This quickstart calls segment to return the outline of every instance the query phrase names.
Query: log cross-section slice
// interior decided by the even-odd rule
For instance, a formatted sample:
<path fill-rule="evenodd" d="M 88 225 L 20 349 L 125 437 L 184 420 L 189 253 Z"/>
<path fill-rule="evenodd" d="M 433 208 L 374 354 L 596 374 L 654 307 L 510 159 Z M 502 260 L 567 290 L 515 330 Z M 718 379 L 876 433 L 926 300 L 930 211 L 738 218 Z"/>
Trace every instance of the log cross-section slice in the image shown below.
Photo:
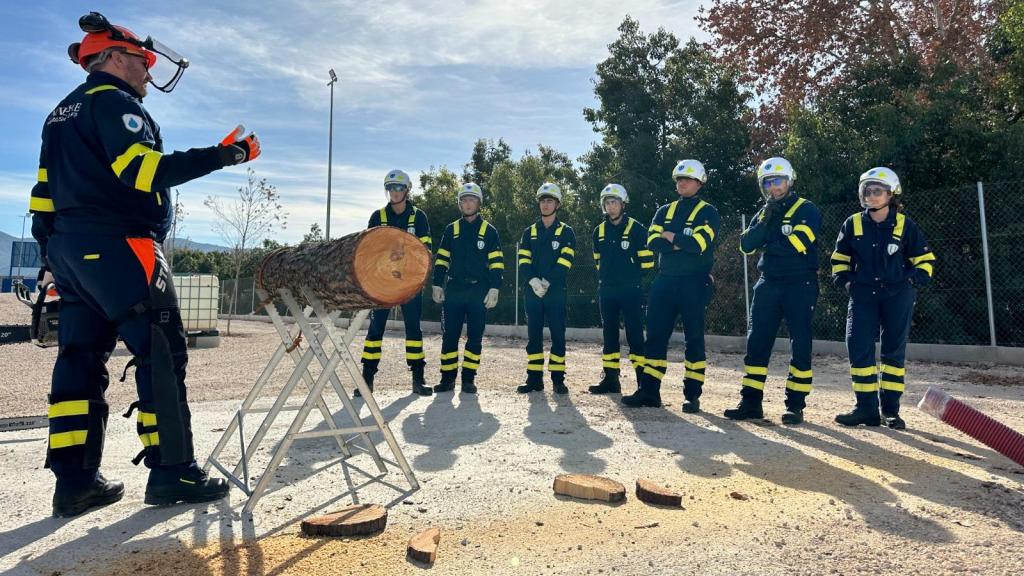
<path fill-rule="evenodd" d="M 301 531 L 308 536 L 353 536 L 374 534 L 385 529 L 387 519 L 387 509 L 377 504 L 359 504 L 346 507 L 337 511 L 324 515 L 306 519 L 301 522 Z"/>
<path fill-rule="evenodd" d="M 432 527 L 420 532 L 411 538 L 408 543 L 407 552 L 408 557 L 415 561 L 427 564 L 433 564 L 436 559 L 437 550 L 441 533 L 440 529 L 436 527 Z"/>
<path fill-rule="evenodd" d="M 432 262 L 430 252 L 420 240 L 403 229 L 381 226 L 354 233 L 335 240 L 282 248 L 273 252 L 264 258 L 257 271 L 257 284 L 273 296 L 279 288 L 288 288 L 298 300 L 304 303 L 302 288 L 308 288 L 322 301 L 327 309 L 349 311 L 370 308 L 386 308 L 406 303 L 420 293 L 430 274 Z"/>
<path fill-rule="evenodd" d="M 638 499 L 646 503 L 657 505 L 675 507 L 681 507 L 682 503 L 682 495 L 669 489 L 660 486 L 649 480 L 640 478 L 636 482 L 636 495 Z"/>
<path fill-rule="evenodd" d="M 611 502 L 625 501 L 626 495 L 625 487 L 620 483 L 604 477 L 579 474 L 561 474 L 554 479 L 553 489 L 555 493 L 581 499 L 594 500 L 599 500 Z"/>

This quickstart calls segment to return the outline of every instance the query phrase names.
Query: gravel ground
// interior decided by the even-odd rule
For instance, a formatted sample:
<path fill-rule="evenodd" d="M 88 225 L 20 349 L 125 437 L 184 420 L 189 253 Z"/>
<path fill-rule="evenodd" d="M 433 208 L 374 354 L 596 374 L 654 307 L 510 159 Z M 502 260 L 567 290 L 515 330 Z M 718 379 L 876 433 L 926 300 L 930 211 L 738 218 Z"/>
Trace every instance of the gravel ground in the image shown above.
<path fill-rule="evenodd" d="M 387 335 L 376 397 L 422 486 L 413 493 L 397 469 L 381 476 L 365 454 L 340 462 L 329 440 L 304 440 L 289 455 L 251 519 L 239 517 L 244 495 L 234 490 L 229 501 L 201 507 L 148 508 L 142 504 L 146 470 L 129 464 L 139 447 L 133 424 L 116 416 L 134 397 L 133 386 L 112 380 L 108 395 L 112 413 L 106 442 L 105 474 L 126 481 L 124 501 L 68 521 L 49 518 L 52 477 L 42 466 L 46 430 L 10 432 L 0 437 L 0 507 L 0 572 L 16 574 L 402 574 L 426 570 L 404 559 L 408 537 L 432 525 L 443 529 L 436 570 L 444 574 L 963 574 L 1020 574 L 1024 561 L 1024 469 L 913 407 L 928 385 L 937 385 L 1014 428 L 1024 430 L 1024 384 L 1019 368 L 993 366 L 910 363 L 904 413 L 909 430 L 843 429 L 831 423 L 832 416 L 852 405 L 845 358 L 815 358 L 815 387 L 802 427 L 780 426 L 786 358 L 773 357 L 764 423 L 733 423 L 719 415 L 738 400 L 741 355 L 711 353 L 702 415 L 681 414 L 681 350 L 672 349 L 665 408 L 624 411 L 614 397 L 592 397 L 584 389 L 600 377 L 600 349 L 592 343 L 571 343 L 567 360 L 571 395 L 555 398 L 549 390 L 523 398 L 513 391 L 525 372 L 522 340 L 486 339 L 477 397 L 451 393 L 425 398 L 410 395 L 399 335 Z M 277 344 L 270 324 L 236 321 L 219 348 L 191 352 L 188 379 L 198 454 L 206 456 Z M 45 395 L 56 351 L 15 345 L 0 347 L 0 417 L 46 413 Z M 299 534 L 298 520 L 354 502 L 376 502 L 390 507 L 388 529 L 375 537 L 349 539 L 308 539 Z M 565 472 L 600 474 L 625 483 L 630 497 L 620 505 L 578 502 L 551 494 L 553 476 Z M 649 478 L 684 493 L 683 510 L 647 506 L 632 496 L 637 477 Z M 24 322 L 27 308 L 0 298 L 0 323 Z M 425 337 L 429 372 L 436 372 L 440 338 Z M 118 377 L 129 356 L 119 350 L 109 364 Z M 256 454 L 254 476 L 266 464 L 265 450 Z M 282 368 L 271 381 L 275 390 L 285 381 Z M 624 377 L 624 388 L 633 390 L 632 374 Z M 278 421 L 272 432 L 281 433 L 288 423 Z M 324 427 L 316 415 L 307 427 Z M 327 399 L 337 413 L 341 403 Z"/>

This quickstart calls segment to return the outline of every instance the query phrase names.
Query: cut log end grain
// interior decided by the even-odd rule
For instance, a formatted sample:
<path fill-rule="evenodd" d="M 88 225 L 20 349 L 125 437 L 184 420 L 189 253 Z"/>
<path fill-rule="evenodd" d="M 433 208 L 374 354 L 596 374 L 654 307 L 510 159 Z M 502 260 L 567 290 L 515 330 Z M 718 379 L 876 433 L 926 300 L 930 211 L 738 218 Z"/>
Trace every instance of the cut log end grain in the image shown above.
<path fill-rule="evenodd" d="M 682 495 L 669 489 L 662 487 L 647 479 L 637 479 L 636 484 L 636 495 L 638 499 L 646 503 L 657 505 L 675 507 L 681 507 L 682 503 Z"/>
<path fill-rule="evenodd" d="M 384 507 L 374 504 L 360 504 L 350 506 L 324 515 L 306 519 L 301 522 L 301 531 L 308 536 L 353 536 L 374 534 L 384 530 L 387 522 L 387 511 Z"/>
<path fill-rule="evenodd" d="M 426 564 L 433 564 L 436 559 L 437 551 L 441 533 L 440 529 L 436 527 L 431 527 L 415 535 L 409 540 L 407 550 L 407 555 L 409 559 Z"/>
<path fill-rule="evenodd" d="M 378 227 L 367 231 L 365 237 L 356 247 L 353 259 L 353 271 L 356 281 L 368 298 L 384 304 L 395 305 L 406 302 L 419 293 L 431 271 L 431 258 L 429 252 L 418 238 L 400 229 L 392 227 Z"/>
<path fill-rule="evenodd" d="M 618 502 L 626 499 L 626 488 L 620 483 L 610 479 L 598 476 L 578 474 L 564 474 L 557 476 L 554 480 L 553 489 L 555 493 L 581 499 L 592 500 L 598 500 L 610 502 Z"/>

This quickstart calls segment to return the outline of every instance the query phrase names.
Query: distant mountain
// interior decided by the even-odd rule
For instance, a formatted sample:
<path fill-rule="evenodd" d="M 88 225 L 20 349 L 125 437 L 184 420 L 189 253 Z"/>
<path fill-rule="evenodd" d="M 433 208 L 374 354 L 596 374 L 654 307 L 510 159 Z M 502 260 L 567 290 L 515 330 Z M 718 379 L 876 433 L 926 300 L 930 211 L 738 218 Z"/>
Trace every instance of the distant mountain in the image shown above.
<path fill-rule="evenodd" d="M 21 240 L 20 238 L 0 231 L 0 276 L 7 276 L 9 272 L 11 253 L 13 242 Z M 178 239 L 176 242 L 176 248 L 181 249 L 185 248 L 205 252 L 220 252 L 229 250 L 229 248 L 220 245 L 197 242 L 186 239 Z M 34 276 L 35 270 L 30 271 L 25 268 L 24 273 Z M 32 237 L 27 235 L 26 240 L 31 241 Z"/>

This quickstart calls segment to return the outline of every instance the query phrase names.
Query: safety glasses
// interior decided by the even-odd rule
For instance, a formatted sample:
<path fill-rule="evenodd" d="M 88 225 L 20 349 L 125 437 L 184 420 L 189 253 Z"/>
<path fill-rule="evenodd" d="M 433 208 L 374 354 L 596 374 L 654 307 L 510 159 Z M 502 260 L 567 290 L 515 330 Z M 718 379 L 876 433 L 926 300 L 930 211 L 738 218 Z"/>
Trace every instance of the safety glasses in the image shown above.
<path fill-rule="evenodd" d="M 761 183 L 761 187 L 764 189 L 768 189 L 774 187 L 780 186 L 787 182 L 788 182 L 788 178 L 783 176 L 778 176 L 774 177 L 764 178 Z"/>
<path fill-rule="evenodd" d="M 881 185 L 869 185 L 864 187 L 862 194 L 865 198 L 876 196 L 883 196 L 890 191 L 889 188 Z"/>
<path fill-rule="evenodd" d="M 397 191 L 399 192 L 403 192 L 408 190 L 408 186 L 401 184 L 392 183 L 385 185 L 385 190 L 388 192 L 393 192 Z"/>

